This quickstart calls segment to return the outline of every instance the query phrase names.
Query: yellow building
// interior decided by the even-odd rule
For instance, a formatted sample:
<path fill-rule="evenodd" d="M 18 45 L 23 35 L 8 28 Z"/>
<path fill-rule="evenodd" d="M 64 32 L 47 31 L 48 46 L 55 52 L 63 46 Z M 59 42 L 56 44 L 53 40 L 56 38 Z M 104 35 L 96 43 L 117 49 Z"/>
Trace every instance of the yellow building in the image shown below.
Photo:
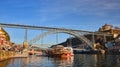
<path fill-rule="evenodd" d="M 114 35 L 113 36 L 113 38 L 117 38 L 120 34 L 120 28 L 116 27 L 118 28 L 111 26 L 113 25 L 105 24 L 105 25 L 101 27 L 103 28 L 99 28 L 99 32 L 104 32 L 110 34 Z"/>
<path fill-rule="evenodd" d="M 1 27 L 0 28 L 0 45 L 5 45 L 10 43 L 10 37 L 8 33 Z"/>

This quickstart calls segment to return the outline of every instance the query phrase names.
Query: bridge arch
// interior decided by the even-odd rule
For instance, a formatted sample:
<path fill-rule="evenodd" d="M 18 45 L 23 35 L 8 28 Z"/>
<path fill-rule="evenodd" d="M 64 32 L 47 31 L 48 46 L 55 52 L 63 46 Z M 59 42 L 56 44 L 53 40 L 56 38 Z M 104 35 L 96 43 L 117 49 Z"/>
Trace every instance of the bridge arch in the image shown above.
<path fill-rule="evenodd" d="M 40 40 L 42 38 L 43 38 L 48 35 L 53 34 L 60 33 L 64 33 L 69 34 L 74 36 L 80 40 L 84 41 L 86 44 L 92 48 L 93 48 L 92 44 L 93 43 L 84 36 L 79 33 L 81 32 L 70 31 L 66 30 L 68 31 L 63 30 L 65 31 L 61 30 L 55 30 L 51 31 L 45 32 L 37 36 L 29 41 L 29 45 L 31 45 L 36 42 Z"/>

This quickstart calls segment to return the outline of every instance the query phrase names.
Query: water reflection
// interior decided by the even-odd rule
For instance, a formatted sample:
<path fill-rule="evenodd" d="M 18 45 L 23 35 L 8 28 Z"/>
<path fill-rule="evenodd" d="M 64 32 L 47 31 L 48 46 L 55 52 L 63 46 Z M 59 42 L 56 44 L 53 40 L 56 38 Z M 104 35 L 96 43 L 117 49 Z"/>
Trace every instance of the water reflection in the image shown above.
<path fill-rule="evenodd" d="M 11 59 L 10 63 L 7 65 L 8 64 L 2 63 L 8 66 L 5 67 L 26 67 L 27 65 L 27 58 L 14 58 L 16 59 Z M 6 61 L 8 61 L 7 59 Z"/>
<path fill-rule="evenodd" d="M 83 55 L 79 54 L 74 56 L 76 57 L 74 60 L 74 66 L 72 67 L 120 67 L 120 55 L 91 55 L 81 54 Z"/>
<path fill-rule="evenodd" d="M 0 67 L 120 67 L 120 55 L 98 55 L 82 54 L 77 54 L 73 57 L 63 58 L 55 58 L 47 57 L 35 56 L 31 56 L 27 58 L 17 58 L 11 59 L 4 61 L 0 62 Z"/>
<path fill-rule="evenodd" d="M 90 55 L 82 54 L 84 55 L 79 54 L 77 55 L 75 55 L 74 63 L 74 67 L 95 67 L 95 65 L 96 59 L 95 59 L 94 55 Z"/>
<path fill-rule="evenodd" d="M 68 57 L 64 58 L 54 58 L 54 63 L 56 66 L 57 67 L 73 67 L 73 63 L 74 57 Z"/>
<path fill-rule="evenodd" d="M 72 67 L 73 61 L 74 58 L 72 57 L 65 58 L 61 58 L 55 57 L 56 58 L 48 57 L 37 57 L 33 56 L 29 57 L 28 61 L 29 59 L 28 66 L 28 67 L 32 66 L 30 67 L 66 67 L 67 66 Z"/>
<path fill-rule="evenodd" d="M 10 60 L 0 62 L 0 67 L 7 67 L 7 65 L 9 65 L 11 61 L 11 59 L 8 59 Z"/>

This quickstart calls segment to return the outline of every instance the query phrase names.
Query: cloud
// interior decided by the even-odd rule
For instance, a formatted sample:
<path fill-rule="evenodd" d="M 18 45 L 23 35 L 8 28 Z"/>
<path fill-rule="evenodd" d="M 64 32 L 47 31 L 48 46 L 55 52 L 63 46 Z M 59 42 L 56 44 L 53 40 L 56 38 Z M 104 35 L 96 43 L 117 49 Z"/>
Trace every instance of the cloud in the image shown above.
<path fill-rule="evenodd" d="M 47 5 L 42 9 L 40 9 L 41 13 L 43 10 L 43 13 L 49 13 L 60 14 L 58 13 L 63 14 L 67 14 L 71 13 L 78 14 L 83 14 L 87 15 L 85 14 L 90 15 L 88 14 L 93 15 L 105 14 L 109 13 L 109 11 L 115 12 L 113 11 L 117 10 L 120 10 L 120 6 L 119 8 L 120 4 L 120 1 L 118 0 L 113 0 L 115 1 L 109 0 L 54 0 L 53 2 Z"/>
<path fill-rule="evenodd" d="M 13 1 L 8 1 L 4 2 L 6 3 L 5 5 L 7 4 L 6 9 L 7 10 L 4 10 L 5 8 L 4 6 L 3 12 L 7 11 L 11 11 L 12 12 L 7 12 L 12 16 L 13 14 L 18 17 L 19 16 L 21 15 L 22 16 L 26 15 L 29 19 L 29 16 L 28 15 L 32 16 L 39 17 L 40 22 L 47 22 L 51 20 L 60 19 L 58 18 L 62 19 L 68 17 L 72 15 L 79 17 L 80 16 L 93 16 L 97 17 L 95 16 L 107 17 L 120 18 L 119 14 L 120 10 L 120 0 L 34 0 L 36 1 L 30 0 L 19 0 L 21 1 L 11 0 Z M 9 5 L 9 9 L 8 7 Z M 15 13 L 17 14 L 14 14 Z"/>

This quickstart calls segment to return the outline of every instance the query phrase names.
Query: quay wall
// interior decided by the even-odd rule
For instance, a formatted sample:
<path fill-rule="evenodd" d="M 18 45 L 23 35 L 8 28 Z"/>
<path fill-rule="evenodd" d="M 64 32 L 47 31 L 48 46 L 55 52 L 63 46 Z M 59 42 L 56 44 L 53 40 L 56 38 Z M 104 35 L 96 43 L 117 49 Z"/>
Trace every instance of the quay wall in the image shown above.
<path fill-rule="evenodd" d="M 0 50 L 0 61 L 6 60 L 14 57 L 15 53 L 12 51 L 10 51 Z"/>

